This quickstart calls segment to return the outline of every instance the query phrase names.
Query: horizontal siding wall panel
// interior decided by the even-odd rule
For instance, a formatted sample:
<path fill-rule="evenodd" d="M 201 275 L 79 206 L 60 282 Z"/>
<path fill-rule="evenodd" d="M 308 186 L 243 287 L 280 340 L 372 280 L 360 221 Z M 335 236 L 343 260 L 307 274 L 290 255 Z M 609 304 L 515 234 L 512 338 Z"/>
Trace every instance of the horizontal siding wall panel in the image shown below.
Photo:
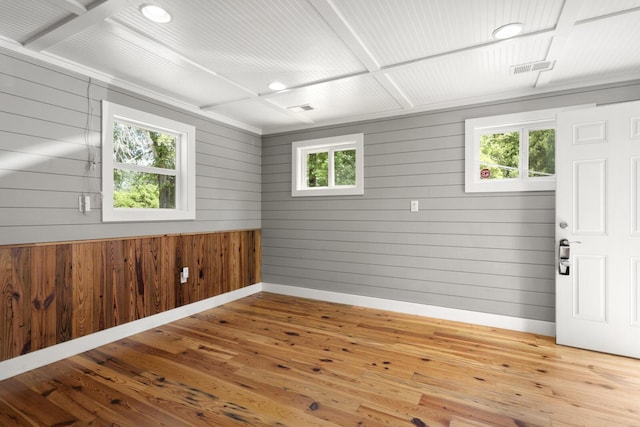
<path fill-rule="evenodd" d="M 529 210 L 515 209 L 511 210 L 507 209 L 497 211 L 481 210 L 476 211 L 454 210 L 434 210 L 415 213 L 409 212 L 404 205 L 393 210 L 361 210 L 357 211 L 359 221 L 391 221 L 396 222 L 417 221 L 425 223 L 430 222 L 454 222 L 479 223 L 483 222 L 494 223 L 533 223 L 552 224 L 554 220 L 554 211 L 533 209 Z M 344 218 L 345 210 L 320 210 L 316 211 L 308 210 L 298 211 L 279 209 L 275 209 L 274 212 L 280 220 L 338 221 Z"/>
<path fill-rule="evenodd" d="M 84 113 L 61 106 L 50 104 L 46 101 L 37 101 L 0 93 L 0 105 L 9 105 L 12 114 L 26 117 L 30 117 L 39 120 L 50 120 L 55 117 L 55 120 L 80 129 L 84 129 L 87 123 L 86 113 Z M 98 113 L 98 116 L 92 116 L 89 120 L 89 126 L 91 130 L 95 130 L 100 129 L 100 117 Z M 100 109 L 94 110 L 99 113 Z"/>
<path fill-rule="evenodd" d="M 391 165 L 400 166 L 406 164 L 425 163 L 455 160 L 464 160 L 464 147 L 457 147 L 455 148 L 439 149 L 419 151 L 415 151 L 398 153 L 392 153 L 372 155 L 366 155 L 365 166 L 384 166 Z M 429 170 L 425 164 L 425 171 Z M 463 139 L 463 134 L 458 137 Z"/>
<path fill-rule="evenodd" d="M 367 285 L 360 285 L 349 282 L 336 282 L 325 279 L 314 280 L 303 277 L 296 278 L 297 286 L 317 289 L 321 287 L 325 290 L 332 292 L 344 292 L 348 288 L 350 293 L 359 295 L 366 294 L 371 297 L 392 300 L 405 301 L 420 304 L 452 308 L 458 308 L 462 304 L 466 310 L 481 312 L 497 311 L 506 316 L 539 320 L 554 318 L 555 314 L 553 308 L 520 303 L 497 301 L 493 298 L 491 292 L 487 292 L 484 298 L 469 298 L 449 295 L 407 290 L 403 288 Z M 275 276 L 276 282 L 281 282 L 291 278 Z"/>
<path fill-rule="evenodd" d="M 306 241 L 335 242 L 381 243 L 391 245 L 406 245 L 411 248 L 415 246 L 422 246 L 428 236 L 428 245 L 475 249 L 498 248 L 508 250 L 533 250 L 548 251 L 549 245 L 553 246 L 554 237 L 526 236 L 492 236 L 490 240 L 481 235 L 430 234 L 427 236 L 423 233 L 400 234 L 396 233 L 374 232 L 365 233 L 346 231 L 298 230 L 264 229 L 263 236 L 267 239 L 282 239 Z"/>
<path fill-rule="evenodd" d="M 48 174 L 56 174 L 60 171 L 65 171 L 65 175 L 80 176 L 84 176 L 87 168 L 87 164 L 86 159 L 82 160 L 61 158 L 43 154 L 22 153 L 14 151 L 7 151 L 0 148 L 0 169 L 5 170 L 18 170 Z"/>
<path fill-rule="evenodd" d="M 206 139 L 207 135 L 211 139 L 219 138 L 221 137 L 213 134 L 209 135 L 198 133 L 197 138 L 200 143 L 197 148 L 198 153 L 214 156 L 222 159 L 233 160 L 255 165 L 261 165 L 261 159 L 260 154 L 253 151 L 257 151 L 255 146 L 232 140 L 228 141 L 231 146 L 208 143 Z"/>
<path fill-rule="evenodd" d="M 202 210 L 217 210 L 240 211 L 261 211 L 261 204 L 259 200 L 254 201 L 246 200 L 229 200 L 211 199 L 199 198 L 197 201 L 197 209 Z"/>
<path fill-rule="evenodd" d="M 238 159 L 224 158 L 219 155 L 213 154 L 205 154 L 201 152 L 197 152 L 198 166 L 203 167 L 211 167 L 225 171 L 234 171 L 250 173 L 255 173 L 256 167 L 259 163 L 252 163 L 248 162 L 243 159 Z"/>
<path fill-rule="evenodd" d="M 445 149 L 457 146 L 460 142 L 458 136 L 464 133 L 464 127 L 457 123 L 454 125 L 448 125 L 444 124 L 440 126 L 426 127 L 423 126 L 416 128 L 393 132 L 373 134 L 371 138 L 369 154 L 374 155 L 440 149 Z M 391 141 L 392 145 L 388 145 Z"/>
<path fill-rule="evenodd" d="M 95 99 L 88 101 L 85 94 L 75 94 L 62 90 L 57 89 L 37 83 L 27 82 L 16 78 L 10 86 L 2 86 L 3 91 L 0 94 L 0 100 L 4 103 L 1 105 L 11 105 L 11 113 L 34 117 L 47 117 L 50 113 L 46 108 L 57 109 L 60 115 L 68 114 L 68 118 L 72 121 L 77 120 L 79 116 L 73 115 L 72 112 L 86 112 L 89 104 L 93 111 L 100 111 L 100 102 Z M 100 125 L 93 116 L 92 121 L 92 128 L 96 125 Z M 39 111 L 32 111 L 28 109 L 38 106 Z M 80 127 L 84 127 L 85 123 L 76 123 Z"/>
<path fill-rule="evenodd" d="M 21 115 L 8 113 L 4 110 L 0 112 L 0 131 L 42 138 L 51 141 L 62 141 L 68 143 L 74 143 L 79 145 L 78 149 L 87 149 L 84 146 L 86 139 L 85 130 L 56 122 L 27 117 Z M 99 145 L 100 141 L 100 136 L 99 132 L 91 130 L 88 142 L 92 145 Z"/>
<path fill-rule="evenodd" d="M 19 55 L 13 52 L 3 51 L 2 62 L 2 73 L 12 77 L 0 79 L 0 86 L 3 90 L 18 85 L 20 81 L 32 83 L 38 85 L 39 90 L 48 90 L 44 88 L 49 88 L 66 92 L 80 96 L 86 96 L 87 88 L 86 82 L 71 73 L 57 72 L 52 72 L 50 65 L 41 63 L 37 60 Z"/>
<path fill-rule="evenodd" d="M 43 191 L 35 190 L 13 189 L 0 188 L 0 200 L 2 200 L 4 208 L 44 208 L 55 209 L 68 208 L 78 201 L 78 195 L 72 192 L 56 191 Z"/>
<path fill-rule="evenodd" d="M 260 173 L 243 171 L 207 165 L 197 164 L 199 175 L 203 177 L 214 178 L 220 178 L 252 183 L 261 184 L 261 177 Z"/>
<path fill-rule="evenodd" d="M 356 212 L 355 217 L 344 220 L 338 221 L 276 220 L 263 219 L 264 227 L 280 229 L 346 231 L 373 232 L 400 233 L 412 234 L 416 232 L 426 234 L 441 234 L 482 235 L 490 238 L 497 235 L 508 236 L 542 236 L 553 237 L 554 224 L 512 224 L 490 223 L 457 223 L 406 221 L 361 221 Z"/>
<path fill-rule="evenodd" d="M 480 260 L 467 260 L 385 255 L 376 255 L 365 253 L 354 254 L 334 252 L 324 252 L 296 249 L 270 249 L 274 256 L 265 257 L 265 261 L 272 259 L 281 265 L 302 266 L 312 267 L 312 262 L 345 272 L 346 267 L 355 269 L 360 273 L 364 273 L 377 271 L 380 275 L 386 268 L 401 269 L 452 270 L 469 273 L 502 275 L 516 277 L 526 277 L 546 279 L 554 278 L 554 272 L 550 265 L 500 262 Z"/>
<path fill-rule="evenodd" d="M 510 289 L 516 291 L 527 291 L 553 294 L 554 283 L 552 279 L 524 278 L 518 281 L 518 286 L 514 286 L 512 278 L 492 274 L 482 275 L 477 273 L 451 272 L 440 270 L 425 270 L 429 275 L 429 279 L 425 280 L 423 272 L 409 270 L 401 271 L 401 275 L 392 275 L 397 269 L 388 271 L 386 275 L 380 275 L 365 273 L 354 273 L 337 270 L 328 279 L 321 269 L 317 269 L 275 264 L 265 264 L 264 271 L 280 276 L 285 276 L 294 279 L 305 277 L 321 280 L 336 281 L 361 285 L 370 285 L 378 287 L 396 287 L 401 286 L 413 289 L 426 289 L 429 283 L 443 283 L 451 285 L 467 285 L 477 287 L 490 294 L 493 289 Z"/>
<path fill-rule="evenodd" d="M 198 199 L 215 200 L 230 200 L 253 201 L 261 201 L 261 191 L 241 191 L 224 188 L 216 188 L 197 186 Z"/>
<path fill-rule="evenodd" d="M 457 173 L 464 173 L 464 160 L 447 160 L 409 163 L 402 165 L 402 175 L 406 176 L 415 175 L 422 175 L 426 173 L 432 174 Z M 373 166 L 372 164 L 368 169 L 370 178 L 375 177 L 390 177 L 398 175 L 397 165 L 384 164 L 386 165 Z"/>
<path fill-rule="evenodd" d="M 34 243 L 177 233 L 190 233 L 261 228 L 261 163 L 262 145 L 260 136 L 178 108 L 19 54 L 2 49 L 0 55 L 0 179 L 0 244 Z M 196 220 L 140 223 L 102 223 L 101 216 L 101 103 L 103 99 L 193 125 L 196 129 Z M 78 209 L 78 197 L 84 194 L 91 196 L 92 211 L 82 214 Z M 97 163 L 90 169 L 89 158 Z"/>
<path fill-rule="evenodd" d="M 270 239 L 264 238 L 263 245 L 270 248 L 270 252 L 275 253 L 282 248 L 306 250 L 308 249 L 338 253 L 358 253 L 362 254 L 434 258 L 446 258 L 458 260 L 475 260 L 514 263 L 545 264 L 550 265 L 555 262 L 555 257 L 547 251 L 541 250 L 536 251 L 530 250 L 522 250 L 485 248 L 481 249 L 466 247 L 418 245 L 401 244 L 328 241 L 309 241 L 289 239 Z"/>
<path fill-rule="evenodd" d="M 79 141 L 75 143 L 60 140 L 56 140 L 52 143 L 53 140 L 49 138 L 31 135 L 27 135 L 4 131 L 0 131 L 0 139 L 2 143 L 1 149 L 9 153 L 13 152 L 19 155 L 46 155 L 55 158 L 60 158 L 68 160 L 77 160 L 86 162 L 88 156 L 89 150 L 85 144 Z M 96 161 L 100 160 L 100 153 L 92 150 L 96 155 Z M 4 153 L 0 160 L 2 162 L 5 158 Z M 7 155 L 12 157 L 12 154 Z"/>
<path fill-rule="evenodd" d="M 547 193 L 539 193 L 534 196 L 504 196 L 493 194 L 487 197 L 451 198 L 442 197 L 435 199 L 428 199 L 420 202 L 420 212 L 427 210 L 433 211 L 473 210 L 492 209 L 504 202 L 517 206 L 520 210 L 535 209 L 542 209 L 555 210 L 555 197 Z M 349 200 L 333 198 L 325 200 L 324 198 L 306 198 L 300 201 L 290 200 L 273 202 L 263 201 L 263 207 L 268 210 L 291 210 L 295 208 L 300 211 L 356 210 Z M 360 210 L 406 210 L 407 204 L 405 198 L 387 198 L 375 199 L 367 197 L 359 203 Z"/>
<path fill-rule="evenodd" d="M 640 82 L 627 82 L 604 86 L 578 89 L 410 115 L 264 136 L 262 169 L 263 279 L 267 282 L 411 302 L 553 322 L 555 318 L 555 192 L 464 193 L 464 120 L 472 118 L 581 104 L 622 102 L 640 98 Z M 291 142 L 353 133 L 364 133 L 365 194 L 361 196 L 291 198 Z M 410 213 L 410 200 L 419 200 L 420 212 Z"/>
<path fill-rule="evenodd" d="M 52 174 L 33 172 L 29 172 L 4 169 L 0 171 L 2 175 L 2 188 L 15 189 L 36 189 L 44 191 L 58 191 L 61 189 L 74 192 L 79 195 L 91 188 L 96 190 L 100 188 L 100 179 L 93 177 L 82 177 L 57 173 L 58 174 Z M 75 204 L 69 207 L 77 208 L 77 199 Z"/>
<path fill-rule="evenodd" d="M 544 289 L 537 291 L 507 289 L 501 288 L 481 288 L 473 284 L 457 284 L 429 281 L 402 279 L 403 288 L 409 291 L 416 291 L 428 293 L 441 296 L 458 297 L 468 299 L 490 299 L 504 303 L 525 304 L 531 306 L 545 307 L 553 303 L 553 295 L 550 296 Z M 386 278 L 366 276 L 369 280 L 365 283 L 360 279 L 349 278 L 345 275 L 337 275 L 336 279 L 340 277 L 359 284 L 374 286 L 378 288 L 389 288 L 392 281 L 399 280 L 396 278 Z M 308 276 L 315 276 L 316 280 L 323 278 L 316 272 Z M 295 274 L 295 270 L 291 272 Z"/>

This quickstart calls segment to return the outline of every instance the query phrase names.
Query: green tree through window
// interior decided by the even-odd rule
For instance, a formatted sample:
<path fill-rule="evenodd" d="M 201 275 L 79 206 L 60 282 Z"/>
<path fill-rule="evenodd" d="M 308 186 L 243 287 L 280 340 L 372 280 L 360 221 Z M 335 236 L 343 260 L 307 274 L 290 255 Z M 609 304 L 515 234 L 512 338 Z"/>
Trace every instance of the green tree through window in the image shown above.
<path fill-rule="evenodd" d="M 335 174 L 335 185 L 356 185 L 356 150 L 352 149 L 353 150 L 346 150 L 336 151 L 334 156 Z"/>
<path fill-rule="evenodd" d="M 490 134 L 480 136 L 480 170 L 489 169 L 490 175 L 485 178 L 492 179 L 500 179 L 517 178 L 519 175 L 519 160 L 520 152 L 519 131 Z"/>
<path fill-rule="evenodd" d="M 307 186 L 311 188 L 320 187 L 328 187 L 328 152 L 320 152 L 318 153 L 309 153 L 307 156 Z"/>
<path fill-rule="evenodd" d="M 480 171 L 489 170 L 488 176 L 484 175 L 483 179 L 506 179 L 519 177 L 520 145 L 520 131 L 487 134 L 480 136 Z M 528 177 L 534 178 L 538 177 L 551 176 L 555 175 L 555 129 L 537 129 L 528 131 Z"/>
<path fill-rule="evenodd" d="M 114 122 L 113 135 L 114 148 L 113 153 L 115 166 L 113 171 L 114 177 L 114 207 L 121 208 L 176 208 L 176 180 L 174 171 L 176 164 L 176 136 L 146 129 L 125 123 Z M 167 170 L 167 173 L 153 173 L 136 171 L 135 168 L 128 168 L 127 165 L 151 167 Z M 118 168 L 118 163 L 123 165 Z"/>
<path fill-rule="evenodd" d="M 311 188 L 320 187 L 329 187 L 329 155 L 333 154 L 333 173 L 334 185 L 339 186 L 347 186 L 356 184 L 356 150 L 352 149 L 350 150 L 339 150 L 328 152 L 322 152 L 308 153 L 306 157 L 307 165 L 307 187 Z"/>
<path fill-rule="evenodd" d="M 541 129 L 539 130 L 533 130 L 529 131 L 529 177 L 549 176 L 555 174 L 555 129 Z"/>

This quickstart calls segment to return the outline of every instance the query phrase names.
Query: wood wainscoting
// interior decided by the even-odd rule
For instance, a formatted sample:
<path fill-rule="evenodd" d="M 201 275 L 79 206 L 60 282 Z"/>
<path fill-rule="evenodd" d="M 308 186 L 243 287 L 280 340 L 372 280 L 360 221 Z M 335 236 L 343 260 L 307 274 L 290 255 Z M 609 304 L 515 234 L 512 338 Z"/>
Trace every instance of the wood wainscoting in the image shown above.
<path fill-rule="evenodd" d="M 168 235 L 86 241 L 0 246 L 0 361 L 8 359 L 135 320 L 244 287 L 261 281 L 261 230 L 246 230 L 212 233 Z M 180 285 L 181 267 L 189 267 L 189 280 Z"/>

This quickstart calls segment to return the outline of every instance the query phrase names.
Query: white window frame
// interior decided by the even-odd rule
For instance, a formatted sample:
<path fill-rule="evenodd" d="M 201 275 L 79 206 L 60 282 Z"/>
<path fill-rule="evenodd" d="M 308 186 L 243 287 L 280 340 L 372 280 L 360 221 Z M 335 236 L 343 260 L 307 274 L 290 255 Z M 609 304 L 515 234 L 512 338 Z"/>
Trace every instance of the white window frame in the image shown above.
<path fill-rule="evenodd" d="M 528 171 L 528 131 L 540 129 L 555 129 L 556 114 L 569 108 L 554 108 L 527 112 L 471 119 L 465 121 L 465 192 L 499 192 L 522 191 L 544 191 L 555 190 L 555 176 L 545 177 L 528 177 Z M 480 139 L 482 135 L 514 131 L 520 132 L 520 145 L 519 174 L 518 178 L 493 180 L 489 179 L 481 179 L 478 167 L 480 163 Z M 569 107 L 572 109 L 585 107 Z"/>
<path fill-rule="evenodd" d="M 102 222 L 194 220 L 196 216 L 195 175 L 195 127 L 184 123 L 103 100 L 102 106 Z M 176 136 L 176 207 L 171 209 L 161 208 L 114 208 L 113 203 L 114 188 L 113 173 L 114 169 L 113 152 L 113 129 L 115 121 L 126 123 L 143 128 L 158 131 Z M 132 168 L 144 172 L 157 173 L 157 168 L 138 166 Z"/>
<path fill-rule="evenodd" d="M 364 183 L 363 146 L 364 134 L 355 134 L 347 135 L 292 142 L 292 197 L 309 196 L 364 195 Z M 356 184 L 349 186 L 335 185 L 335 178 L 333 160 L 333 153 L 337 151 L 356 149 Z M 307 153 L 329 152 L 329 158 L 329 185 L 325 187 L 307 187 L 307 168 L 306 161 Z"/>

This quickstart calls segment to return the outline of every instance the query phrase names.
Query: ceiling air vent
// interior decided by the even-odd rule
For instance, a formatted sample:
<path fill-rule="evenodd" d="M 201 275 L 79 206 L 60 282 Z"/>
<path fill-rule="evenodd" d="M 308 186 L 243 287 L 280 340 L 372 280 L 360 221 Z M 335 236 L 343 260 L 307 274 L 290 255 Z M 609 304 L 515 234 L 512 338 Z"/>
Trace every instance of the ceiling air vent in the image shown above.
<path fill-rule="evenodd" d="M 291 107 L 287 107 L 290 111 L 298 113 L 314 110 L 314 108 L 308 104 L 304 104 L 304 105 L 293 106 Z"/>
<path fill-rule="evenodd" d="M 530 63 L 517 65 L 510 67 L 510 74 L 516 75 L 529 72 L 540 71 L 545 71 L 553 69 L 555 61 L 539 61 Z"/>

